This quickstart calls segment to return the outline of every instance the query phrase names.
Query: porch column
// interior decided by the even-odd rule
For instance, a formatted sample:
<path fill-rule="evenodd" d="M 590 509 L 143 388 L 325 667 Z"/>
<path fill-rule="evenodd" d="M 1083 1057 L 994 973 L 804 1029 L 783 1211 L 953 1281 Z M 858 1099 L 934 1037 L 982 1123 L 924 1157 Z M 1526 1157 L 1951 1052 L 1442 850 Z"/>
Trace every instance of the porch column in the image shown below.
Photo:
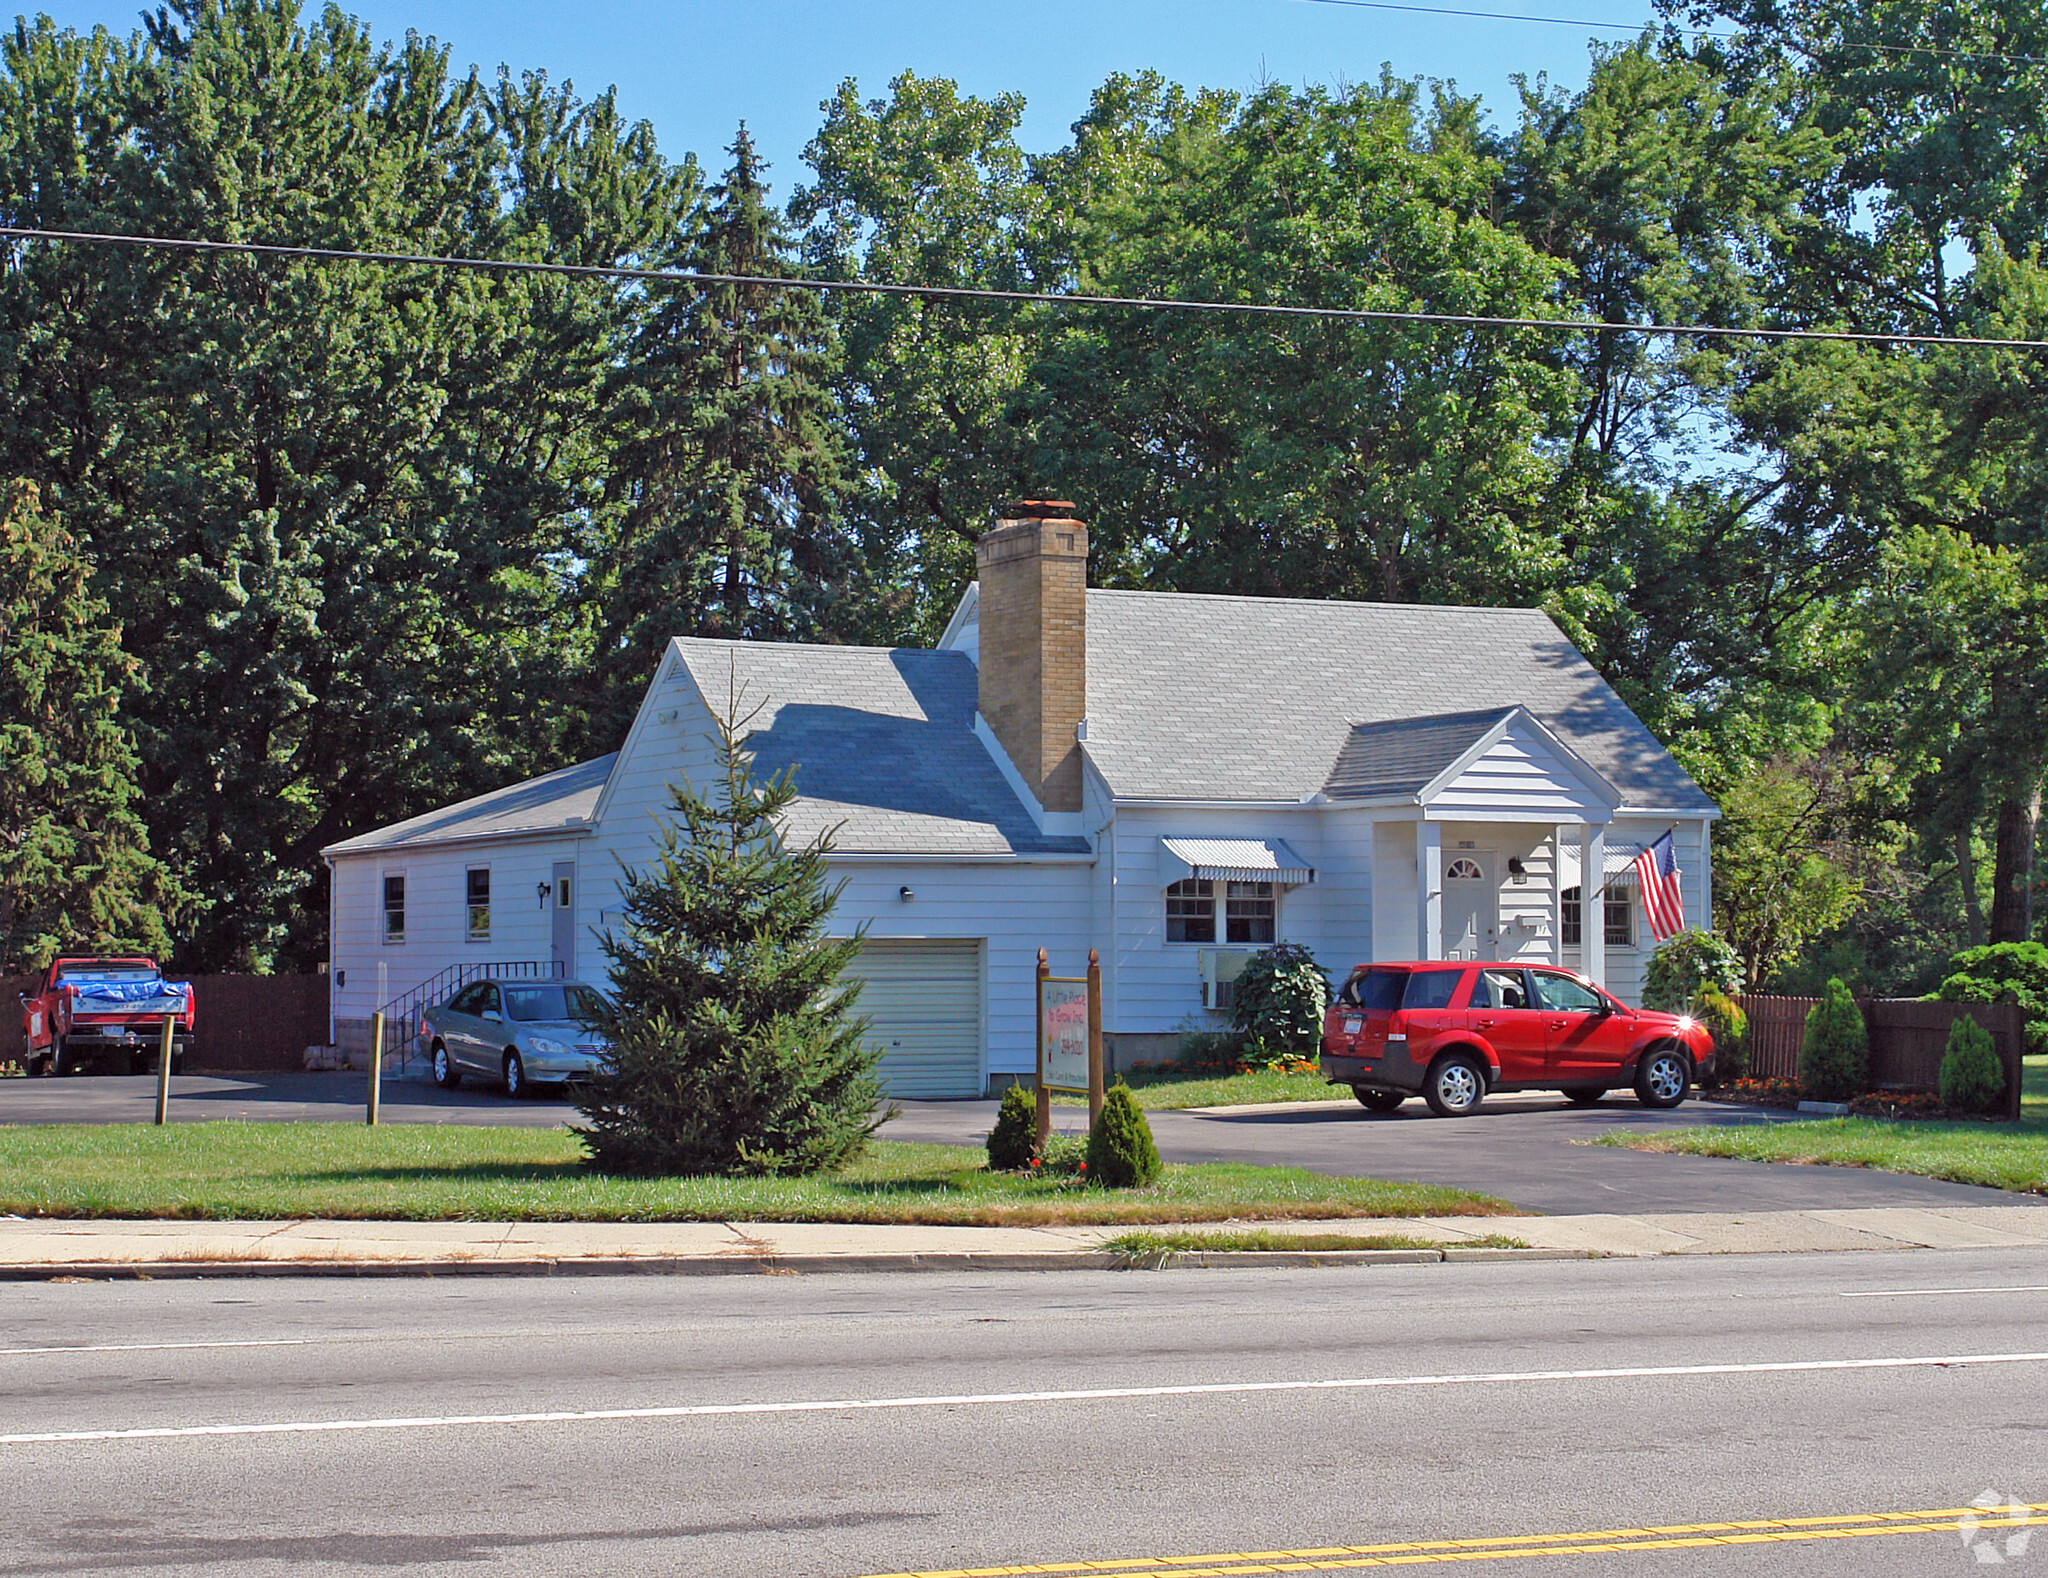
<path fill-rule="evenodd" d="M 1568 825 L 1560 824 L 1552 828 L 1552 888 L 1549 919 L 1550 923 L 1549 962 L 1562 968 L 1566 963 L 1562 921 L 1563 905 L 1562 894 L 1567 884 L 1564 879 L 1564 853 L 1567 842 Z"/>
<path fill-rule="evenodd" d="M 1443 958 L 1441 826 L 1426 820 L 1416 826 L 1419 943 L 1417 957 L 1424 959 Z"/>
<path fill-rule="evenodd" d="M 1712 884 L 1711 819 L 1701 818 L 1700 823 L 1700 879 L 1697 892 L 1688 904 L 1688 908 L 1694 910 L 1696 918 L 1689 917 L 1689 921 L 1703 930 L 1711 931 L 1713 927 L 1711 902 Z"/>
<path fill-rule="evenodd" d="M 1581 855 L 1581 910 L 1582 966 L 1585 975 L 1596 985 L 1605 988 L 1605 826 L 1582 824 L 1580 829 Z"/>

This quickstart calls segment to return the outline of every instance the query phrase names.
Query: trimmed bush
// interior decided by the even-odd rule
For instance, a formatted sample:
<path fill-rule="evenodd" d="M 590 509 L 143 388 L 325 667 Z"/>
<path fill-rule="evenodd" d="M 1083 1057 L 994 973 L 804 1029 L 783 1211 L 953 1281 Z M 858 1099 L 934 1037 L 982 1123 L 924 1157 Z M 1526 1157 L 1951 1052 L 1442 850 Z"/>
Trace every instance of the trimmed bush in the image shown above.
<path fill-rule="evenodd" d="M 2026 1024 L 2027 1050 L 2030 1054 L 2048 1053 L 2048 946 L 2033 941 L 2018 943 L 2003 943 L 1963 950 L 1950 959 L 1949 970 L 1933 998 L 1953 1002 L 2014 1002 L 2021 1008 Z"/>
<path fill-rule="evenodd" d="M 1821 1101 L 1844 1102 L 1864 1092 L 1868 1077 L 1867 1031 L 1861 1010 L 1847 985 L 1838 977 L 1829 980 L 1823 997 L 1808 1014 L 1800 1056 L 1800 1087 L 1806 1098 Z"/>
<path fill-rule="evenodd" d="M 1263 949 L 1249 960 L 1233 985 L 1232 1025 L 1244 1041 L 1247 1061 L 1262 1063 L 1316 1058 L 1320 1050 L 1324 1012 L 1332 997 L 1327 979 L 1308 948 L 1281 941 Z"/>
<path fill-rule="evenodd" d="M 1136 1187 L 1151 1183 L 1161 1174 L 1163 1164 L 1147 1121 L 1125 1085 L 1119 1083 L 1106 1091 L 1103 1107 L 1088 1136 L 1087 1173 L 1091 1182 L 1107 1187 Z"/>
<path fill-rule="evenodd" d="M 1643 1006 L 1681 1013 L 1692 1002 L 1702 985 L 1710 983 L 1731 997 L 1743 989 L 1744 970 L 1741 958 L 1729 943 L 1707 931 L 1689 928 L 1675 934 L 1657 947 L 1646 968 Z"/>
<path fill-rule="evenodd" d="M 1966 1015 L 1953 1023 L 1939 1072 L 1939 1089 L 1942 1105 L 1959 1111 L 1981 1113 L 1993 1110 L 2005 1093 L 2005 1075 L 1991 1034 Z"/>
<path fill-rule="evenodd" d="M 1747 1076 L 1748 1070 L 1747 1014 L 1733 999 L 1711 981 L 1701 985 L 1692 999 L 1691 1013 L 1712 1036 L 1716 1055 L 1715 1084 L 1728 1084 Z"/>
<path fill-rule="evenodd" d="M 1034 1092 L 1014 1083 L 1004 1091 L 996 1120 L 987 1142 L 990 1171 L 1018 1171 L 1028 1168 L 1037 1153 L 1036 1136 L 1036 1098 Z"/>

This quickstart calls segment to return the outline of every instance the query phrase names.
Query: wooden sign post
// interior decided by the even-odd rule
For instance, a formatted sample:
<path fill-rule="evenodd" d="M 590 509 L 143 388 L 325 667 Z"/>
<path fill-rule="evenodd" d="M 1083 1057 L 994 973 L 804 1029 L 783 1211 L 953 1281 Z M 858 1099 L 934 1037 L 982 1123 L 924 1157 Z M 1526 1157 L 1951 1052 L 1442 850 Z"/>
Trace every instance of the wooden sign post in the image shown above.
<path fill-rule="evenodd" d="M 1100 1113 L 1103 1096 L 1103 1072 L 1099 953 L 1091 948 L 1087 976 L 1079 978 L 1052 977 L 1046 949 L 1039 949 L 1037 980 L 1037 1140 L 1042 1150 L 1051 1133 L 1051 1092 L 1058 1090 L 1087 1095 L 1091 1126 Z"/>
<path fill-rule="evenodd" d="M 161 1032 L 155 1114 L 155 1124 L 161 1126 L 167 1124 L 171 1068 L 173 1058 L 176 1014 L 165 1014 Z"/>

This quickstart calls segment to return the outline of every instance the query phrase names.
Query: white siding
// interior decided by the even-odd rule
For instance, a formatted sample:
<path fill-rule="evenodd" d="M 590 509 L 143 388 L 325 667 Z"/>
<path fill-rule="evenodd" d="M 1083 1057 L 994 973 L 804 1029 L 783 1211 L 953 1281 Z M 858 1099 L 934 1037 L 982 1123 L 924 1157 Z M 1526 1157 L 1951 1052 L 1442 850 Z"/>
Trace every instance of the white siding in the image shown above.
<path fill-rule="evenodd" d="M 1547 739 L 1531 729 L 1513 726 L 1455 780 L 1429 799 L 1432 820 L 1445 819 L 1461 811 L 1528 818 L 1532 821 L 1559 821 L 1576 817 L 1597 805 L 1604 815 L 1607 803 L 1598 800 L 1593 789 Z"/>
<path fill-rule="evenodd" d="M 553 911 L 539 902 L 538 888 L 550 882 L 555 861 L 578 859 L 578 840 L 556 836 L 341 855 L 333 858 L 334 930 L 330 952 L 332 1014 L 337 1019 L 365 1019 L 381 1005 L 377 995 L 378 963 L 386 966 L 386 1001 L 398 997 L 453 965 L 550 960 Z M 467 934 L 466 882 L 469 868 L 490 868 L 492 907 L 490 937 L 472 941 Z M 403 943 L 383 942 L 382 881 L 387 873 L 406 877 L 406 929 Z M 578 967 L 590 968 L 579 942 Z"/>
<path fill-rule="evenodd" d="M 1373 829 L 1373 945 L 1370 957 L 1376 960 L 1403 960 L 1418 957 L 1420 938 L 1417 891 L 1417 821 L 1379 821 Z"/>
<path fill-rule="evenodd" d="M 1613 994 L 1629 1004 L 1640 1006 L 1648 961 L 1657 946 L 1644 918 L 1640 899 L 1631 888 L 1635 944 L 1629 948 L 1606 947 L 1606 985 Z M 1688 921 L 1693 925 L 1705 925 L 1708 878 L 1701 859 L 1700 822 L 1694 818 L 1676 823 L 1674 841 Z M 1609 849 L 1618 844 L 1646 845 L 1674 826 L 1667 820 L 1617 820 L 1607 831 Z M 1573 968 L 1582 968 L 1583 950 L 1576 947 L 1566 950 L 1565 964 Z M 1591 924 L 1593 917 L 1588 909 L 1585 924 Z"/>

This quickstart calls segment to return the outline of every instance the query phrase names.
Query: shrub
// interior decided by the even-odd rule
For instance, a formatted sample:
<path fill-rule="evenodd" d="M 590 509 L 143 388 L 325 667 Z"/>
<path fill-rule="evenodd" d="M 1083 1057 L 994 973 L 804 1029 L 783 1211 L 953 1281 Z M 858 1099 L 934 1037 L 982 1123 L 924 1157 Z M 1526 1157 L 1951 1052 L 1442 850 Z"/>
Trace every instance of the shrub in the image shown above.
<path fill-rule="evenodd" d="M 1236 1032 L 1189 1028 L 1182 1028 L 1178 1042 L 1178 1063 L 1183 1069 L 1192 1070 L 1226 1072 L 1234 1071 L 1243 1059 L 1244 1044 Z"/>
<path fill-rule="evenodd" d="M 1808 1014 L 1800 1056 L 1800 1086 L 1809 1099 L 1839 1102 L 1863 1093 L 1867 1082 L 1868 1059 L 1867 1034 L 1862 1012 L 1846 984 L 1839 978 L 1830 979 L 1822 998 Z"/>
<path fill-rule="evenodd" d="M 1319 1053 L 1324 1013 L 1332 997 L 1327 979 L 1307 948 L 1282 941 L 1266 947 L 1248 961 L 1234 983 L 1232 1024 L 1245 1041 L 1247 1060 L 1262 1062 L 1315 1057 Z"/>
<path fill-rule="evenodd" d="M 1964 950 L 1953 956 L 1935 997 L 1946 1002 L 2013 1002 L 2021 1008 L 2026 1023 L 2027 1051 L 2032 1054 L 2048 1053 L 2048 945 L 2030 942 L 1996 944 Z"/>
<path fill-rule="evenodd" d="M 1700 985 L 1692 1000 L 1691 1013 L 1712 1036 L 1716 1057 L 1715 1084 L 1727 1084 L 1746 1077 L 1748 1070 L 1747 1015 L 1739 1005 L 1712 981 Z"/>
<path fill-rule="evenodd" d="M 1163 1165 L 1148 1123 L 1126 1086 L 1119 1083 L 1106 1091 L 1103 1107 L 1089 1134 L 1087 1149 L 1088 1177 L 1104 1187 L 1133 1187 L 1149 1184 L 1159 1176 Z"/>
<path fill-rule="evenodd" d="M 1703 984 L 1711 983 L 1729 997 L 1742 991 L 1744 972 L 1741 958 L 1726 941 L 1708 931 L 1688 929 L 1677 933 L 1656 948 L 1646 968 L 1643 1006 L 1674 1012 L 1683 1011 L 1692 1001 Z"/>
<path fill-rule="evenodd" d="M 2005 1093 L 2005 1075 L 1990 1034 L 1967 1015 L 1958 1018 L 1951 1028 L 1939 1074 L 1939 1088 L 1942 1104 L 1954 1110 L 1979 1113 L 1991 1111 Z"/>
<path fill-rule="evenodd" d="M 1021 1085 L 1013 1084 L 1004 1091 L 996 1120 L 986 1144 L 991 1171 L 1019 1171 L 1028 1167 L 1037 1153 L 1036 1124 L 1036 1095 Z"/>

